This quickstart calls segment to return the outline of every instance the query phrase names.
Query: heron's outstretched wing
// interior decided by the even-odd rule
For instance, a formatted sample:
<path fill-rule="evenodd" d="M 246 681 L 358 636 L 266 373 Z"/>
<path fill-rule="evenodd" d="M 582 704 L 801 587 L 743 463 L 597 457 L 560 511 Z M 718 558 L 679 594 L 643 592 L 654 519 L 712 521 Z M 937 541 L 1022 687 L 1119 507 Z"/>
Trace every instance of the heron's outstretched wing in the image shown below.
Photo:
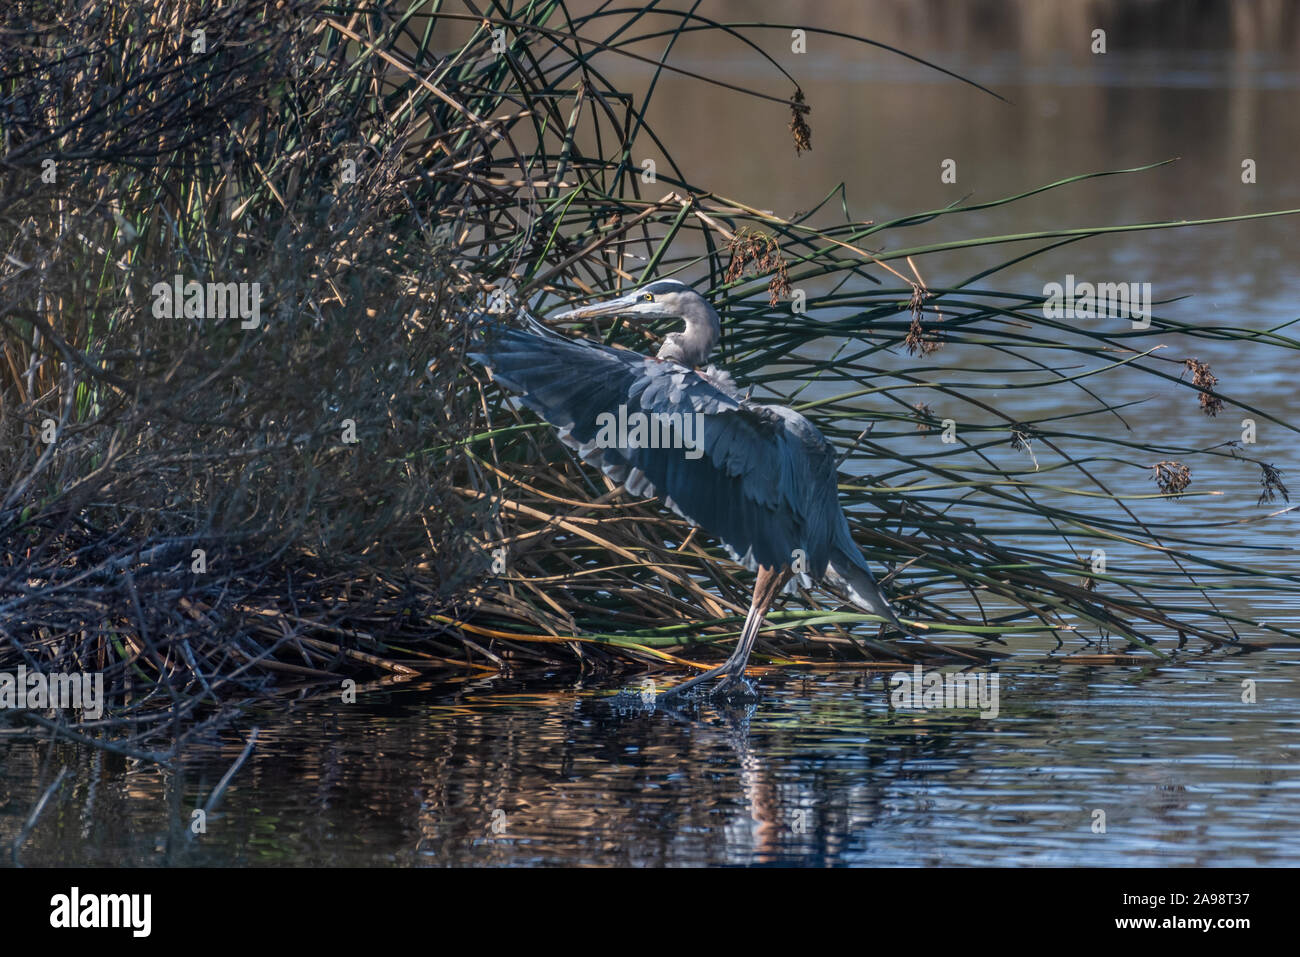
<path fill-rule="evenodd" d="M 496 379 L 519 396 L 521 402 L 558 428 L 561 439 L 633 494 L 661 497 L 667 506 L 719 539 L 735 559 L 752 568 L 759 564 L 778 567 L 804 559 L 802 583 L 826 573 L 838 524 L 846 524 L 837 501 L 834 451 L 811 423 L 791 410 L 749 403 L 723 383 L 680 365 L 581 340 L 570 340 L 534 322 L 530 330 L 501 329 L 472 357 L 491 368 Z M 601 424 L 633 413 L 690 416 L 677 447 L 659 448 L 609 442 Z"/>

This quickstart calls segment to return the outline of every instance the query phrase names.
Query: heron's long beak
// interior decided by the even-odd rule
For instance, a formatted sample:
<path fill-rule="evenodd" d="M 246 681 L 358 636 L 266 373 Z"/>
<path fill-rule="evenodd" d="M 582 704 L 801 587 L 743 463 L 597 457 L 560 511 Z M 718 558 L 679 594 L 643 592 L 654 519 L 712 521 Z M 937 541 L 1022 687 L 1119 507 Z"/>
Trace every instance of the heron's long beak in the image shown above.
<path fill-rule="evenodd" d="M 620 297 L 552 314 L 547 318 L 561 320 L 589 318 L 625 314 L 632 314 L 634 306 L 638 304 L 637 295 L 633 293 Z"/>

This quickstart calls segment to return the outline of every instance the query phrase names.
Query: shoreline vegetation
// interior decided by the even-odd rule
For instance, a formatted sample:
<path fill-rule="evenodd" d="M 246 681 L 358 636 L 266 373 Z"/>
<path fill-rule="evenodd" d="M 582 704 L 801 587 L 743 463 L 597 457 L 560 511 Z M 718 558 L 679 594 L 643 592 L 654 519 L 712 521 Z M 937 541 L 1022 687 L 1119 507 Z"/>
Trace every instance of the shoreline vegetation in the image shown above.
<path fill-rule="evenodd" d="M 1231 442 L 1203 448 L 1145 445 L 1098 385 L 1111 375 L 1145 376 L 1180 415 L 1245 414 L 1294 434 L 1300 427 L 1254 408 L 1194 355 L 1163 347 L 1165 338 L 1230 342 L 1291 362 L 1300 343 L 1287 332 L 1175 321 L 1154 302 L 1146 329 L 1054 319 L 1040 292 L 998 288 L 996 267 L 946 287 L 926 285 L 927 263 L 958 247 L 1005 247 L 1006 266 L 1090 237 L 1252 219 L 1257 215 L 966 236 L 961 216 L 1102 176 L 1159 176 L 1157 166 L 1083 173 L 1000 199 L 925 211 L 888 222 L 822 221 L 841 199 L 832 183 L 821 206 L 790 220 L 716 193 L 668 159 L 645 184 L 637 144 L 672 145 L 644 120 L 676 35 L 705 29 L 769 62 L 771 78 L 748 91 L 699 74 L 700 94 L 752 109 L 766 148 L 815 149 L 817 108 L 763 46 L 799 25 L 752 30 L 666 10 L 610 11 L 556 2 L 502 4 L 485 11 L 455 2 L 374 8 L 287 1 L 72 7 L 15 3 L 0 41 L 0 236 L 0 670 L 104 674 L 106 715 L 0 713 L 0 732 L 52 734 L 165 763 L 259 695 L 317 689 L 337 695 L 340 681 L 447 680 L 534 668 L 614 675 L 670 666 L 681 675 L 723 659 L 744 618 L 749 576 L 654 502 L 634 501 L 568 455 L 547 426 L 520 412 L 468 359 L 472 308 L 537 312 L 655 278 L 684 277 L 713 300 L 724 320 L 723 362 L 739 381 L 817 384 L 830 397 L 791 401 L 844 451 L 841 492 L 858 540 L 904 620 L 925 622 L 928 635 L 996 657 L 1044 635 L 1092 660 L 1156 660 L 1186 648 L 1258 647 L 1300 634 L 1253 620 L 1231 602 L 1235 590 L 1300 594 L 1300 577 L 1268 569 L 1268 548 L 1249 566 L 1207 552 L 1194 520 L 1197 462 L 1224 456 L 1259 474 L 1261 494 L 1242 527 L 1286 508 L 1285 468 Z M 757 665 L 893 667 L 854 638 L 875 636 L 875 621 L 817 593 L 771 615 L 753 656 Z M 1086 393 L 1093 413 L 1020 421 L 1015 400 L 1024 388 Z M 563 330 L 651 352 L 658 333 L 614 323 Z M 1139 499 L 1185 498 L 1183 523 L 1154 525 L 1138 515 Z M 600 69 L 619 56 L 654 68 L 644 86 L 620 89 Z M 1159 562 L 1158 571 L 1095 564 L 1093 549 L 1132 547 Z M 948 428 L 961 437 L 920 456 L 898 452 L 894 439 Z M 951 379 L 943 356 L 978 348 L 1003 359 Z M 908 228 L 947 218 L 952 239 L 918 246 Z M 1121 462 L 1134 478 L 1122 488 L 1100 479 L 1097 463 Z M 874 58 L 901 54 L 864 38 L 841 37 Z M 834 341 L 832 358 L 809 358 L 803 345 Z M 950 73 L 973 97 L 998 95 Z M 916 396 L 943 395 L 944 416 Z"/>

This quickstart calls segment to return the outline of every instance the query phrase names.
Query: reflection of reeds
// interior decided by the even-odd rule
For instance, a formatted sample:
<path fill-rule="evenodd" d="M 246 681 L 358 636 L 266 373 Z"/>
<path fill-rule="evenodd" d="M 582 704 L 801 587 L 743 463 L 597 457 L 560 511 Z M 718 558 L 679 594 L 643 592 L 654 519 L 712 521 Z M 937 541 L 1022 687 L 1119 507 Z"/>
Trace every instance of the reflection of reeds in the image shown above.
<path fill-rule="evenodd" d="M 23 846 L 21 862 L 29 866 L 290 863 L 305 865 L 371 862 L 381 854 L 392 864 L 510 864 L 525 859 L 626 865 L 681 863 L 683 833 L 717 835 L 696 848 L 706 863 L 731 864 L 801 838 L 792 828 L 794 808 L 817 808 L 809 822 L 847 830 L 846 816 L 876 813 L 877 792 L 915 761 L 950 757 L 968 763 L 980 752 L 961 748 L 970 738 L 954 732 L 977 724 L 973 714 L 914 714 L 900 721 L 879 678 L 827 711 L 783 715 L 782 724 L 816 736 L 820 746 L 836 759 L 861 762 L 866 741 L 877 775 L 868 786 L 859 774 L 790 776 L 741 731 L 726 728 L 734 713 L 722 712 L 699 734 L 699 722 L 649 719 L 641 712 L 620 713 L 610 699 L 554 690 L 555 682 L 537 681 L 523 694 L 514 682 L 488 690 L 468 683 L 454 702 L 431 705 L 429 695 L 393 694 L 375 708 L 339 709 L 333 702 L 295 702 L 293 718 L 262 729 L 253 751 L 221 800 L 220 838 L 190 833 L 192 809 L 203 806 L 245 745 L 248 733 L 208 740 L 170 774 L 142 762 L 106 761 L 90 749 L 63 749 L 59 757 L 72 768 Z M 55 777 L 44 741 L 8 744 L 0 800 L 26 811 Z M 676 769 L 672 791 L 646 805 L 627 798 L 652 788 L 668 768 Z M 0 814 L 0 845 L 7 852 L 24 825 L 24 814 Z M 637 760 L 620 760 L 598 744 L 602 733 Z M 506 815 L 499 834 L 490 828 L 497 811 Z M 95 820 L 94 840 L 87 840 L 85 820 Z M 719 773 L 719 761 L 730 761 L 738 770 Z M 844 734 L 827 737 L 828 721 Z"/>
<path fill-rule="evenodd" d="M 520 413 L 464 359 L 471 331 L 459 320 L 470 306 L 538 307 L 671 274 L 699 278 L 725 314 L 725 361 L 760 388 L 775 377 L 842 389 L 800 408 L 874 476 L 843 486 L 860 545 L 874 561 L 898 563 L 886 583 L 906 611 L 942 631 L 989 637 L 1097 626 L 1141 642 L 1179 629 L 1214 643 L 1234 637 L 1230 617 L 1208 594 L 1195 614 L 1115 571 L 1093 592 L 1072 581 L 1079 547 L 1134 540 L 1161 551 L 1190 590 L 1210 568 L 1187 530 L 1154 532 L 1088 467 L 1092 457 L 1168 451 L 1137 445 L 1115 428 L 1123 415 L 1060 361 L 1066 354 L 1101 375 L 1124 371 L 1206 394 L 1204 382 L 1183 383 L 1142 340 L 1170 330 L 1213 339 L 1235 334 L 1155 319 L 1149 332 L 1108 333 L 1043 318 L 1041 297 L 983 289 L 980 277 L 926 286 L 912 261 L 960 245 L 1032 243 L 1039 252 L 1110 228 L 1058 230 L 908 247 L 908 228 L 964 211 L 950 207 L 880 224 L 849 221 L 825 227 L 694 189 L 668 157 L 652 195 L 630 171 L 646 131 L 647 99 L 610 86 L 591 60 L 623 55 L 642 18 L 617 11 L 570 17 L 562 3 L 485 18 L 467 8 L 413 3 L 408 18 L 300 2 L 265 20 L 262 4 L 233 3 L 212 20 L 200 4 L 90 13 L 4 37 L 5 219 L 16 224 L 0 277 L 0 442 L 0 668 L 22 659 L 49 668 L 105 670 L 118 695 L 191 713 L 281 679 L 576 662 L 591 670 L 708 658 L 701 644 L 735 636 L 748 585 L 709 542 L 652 504 L 629 501 L 563 451 L 548 428 Z M 932 300 L 950 350 L 981 348 L 1038 376 L 1007 381 L 1002 369 L 974 369 L 1012 400 L 1021 389 L 1080 389 L 1108 425 L 1083 434 L 1077 416 L 1023 420 L 929 361 L 913 370 L 882 354 L 938 348 L 920 308 Z M 857 629 L 866 617 L 827 609 L 807 595 L 812 611 L 776 613 L 755 662 L 896 655 Z M 152 286 L 178 274 L 201 281 L 260 283 L 264 326 L 250 333 L 229 321 L 155 318 Z M 1087 507 L 1073 510 L 1038 493 L 1019 465 L 999 466 L 990 451 L 1008 432 L 1034 438 L 1044 474 L 1075 473 Z M 658 331 L 615 324 L 573 331 L 649 351 Z M 908 454 L 889 426 L 912 436 L 919 408 L 936 438 L 931 452 Z M 733 88 L 726 93 L 803 115 L 802 100 Z M 835 360 L 808 359 L 799 347 L 825 338 L 844 342 Z M 1250 334 L 1251 349 L 1296 349 L 1279 333 Z M 810 307 L 795 323 L 777 310 L 802 289 Z M 998 541 L 1006 523 L 1040 540 L 1035 548 Z M 957 421 L 961 442 L 939 445 L 934 419 Z M 174 42 L 203 25 L 207 53 Z M 454 30 L 463 38 L 448 58 L 436 55 Z M 1178 455 L 1234 455 L 1216 447 Z M 868 251 L 886 232 L 889 253 Z M 888 264 L 905 260 L 915 282 Z M 58 441 L 40 440 L 48 419 Z"/>

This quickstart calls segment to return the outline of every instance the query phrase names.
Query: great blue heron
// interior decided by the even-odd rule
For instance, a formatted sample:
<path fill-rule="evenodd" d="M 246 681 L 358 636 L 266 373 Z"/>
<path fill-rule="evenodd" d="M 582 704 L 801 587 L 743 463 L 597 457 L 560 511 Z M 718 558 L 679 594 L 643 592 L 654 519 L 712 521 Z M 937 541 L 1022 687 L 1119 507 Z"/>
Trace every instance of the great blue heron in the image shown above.
<path fill-rule="evenodd" d="M 620 297 L 555 314 L 556 320 L 617 316 L 633 319 L 681 319 L 685 329 L 667 335 L 655 358 L 559 334 L 528 316 L 526 329 L 500 329 L 471 357 L 490 368 L 495 380 L 519 395 L 520 402 L 556 427 L 562 440 L 633 495 L 659 496 L 671 510 L 716 537 L 736 560 L 757 573 L 751 605 L 735 651 L 724 664 L 670 690 L 674 694 L 719 676 L 716 694 L 742 681 L 749 655 L 771 602 L 782 589 L 826 578 L 843 587 L 851 601 L 906 634 L 854 542 L 837 496 L 837 453 L 820 431 L 802 415 L 787 407 L 754 402 L 737 390 L 730 376 L 707 363 L 722 334 L 718 314 L 704 297 L 682 281 L 658 280 Z M 630 435 L 610 425 L 630 421 L 678 429 L 678 442 L 656 442 L 654 434 Z M 686 434 L 692 422 L 703 427 L 693 441 Z"/>

